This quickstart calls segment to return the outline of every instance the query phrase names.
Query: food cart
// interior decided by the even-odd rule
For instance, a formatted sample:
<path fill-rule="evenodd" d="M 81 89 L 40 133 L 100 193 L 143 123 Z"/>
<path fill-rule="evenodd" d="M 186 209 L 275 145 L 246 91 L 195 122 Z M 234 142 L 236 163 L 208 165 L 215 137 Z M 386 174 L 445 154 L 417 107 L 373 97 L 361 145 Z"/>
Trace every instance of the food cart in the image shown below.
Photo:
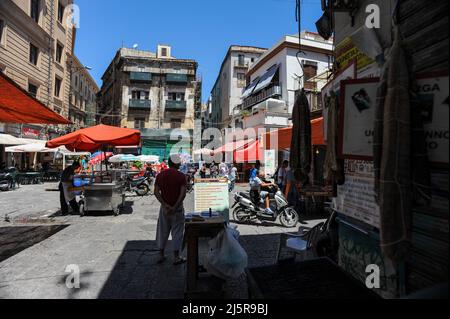
<path fill-rule="evenodd" d="M 80 195 L 80 212 L 82 216 L 91 211 L 112 211 L 115 216 L 119 215 L 124 204 L 125 196 L 125 177 L 123 171 L 113 170 L 108 170 L 108 165 L 106 164 L 106 170 L 94 171 L 88 175 L 79 175 L 74 182 L 74 188 L 82 187 L 82 192 Z M 54 148 L 64 145 L 68 150 L 94 152 L 101 149 L 105 154 L 105 163 L 106 161 L 106 150 L 108 146 L 114 147 L 120 145 L 124 146 L 131 145 L 138 145 L 140 142 L 140 132 L 137 130 L 101 125 L 83 129 L 47 142 L 47 147 Z"/>
<path fill-rule="evenodd" d="M 90 211 L 112 211 L 116 217 L 120 214 L 125 202 L 124 183 L 123 175 L 121 171 L 98 171 L 89 176 L 77 176 L 78 180 L 80 180 L 83 188 L 79 203 L 80 209 L 80 215 L 83 216 Z"/>

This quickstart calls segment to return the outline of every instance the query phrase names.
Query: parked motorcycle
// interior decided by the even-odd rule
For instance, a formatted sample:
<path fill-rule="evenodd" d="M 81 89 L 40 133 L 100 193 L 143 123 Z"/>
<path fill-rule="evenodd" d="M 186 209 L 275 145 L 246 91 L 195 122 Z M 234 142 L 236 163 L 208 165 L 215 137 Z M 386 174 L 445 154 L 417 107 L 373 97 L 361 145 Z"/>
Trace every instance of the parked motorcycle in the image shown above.
<path fill-rule="evenodd" d="M 265 202 L 259 195 L 257 199 L 249 192 L 241 192 L 235 193 L 234 198 L 235 202 L 232 207 L 234 220 L 238 222 L 249 222 L 253 220 L 259 220 L 275 222 L 278 218 L 283 226 L 290 228 L 295 227 L 299 221 L 299 215 L 295 209 L 289 206 L 288 201 L 278 187 L 274 186 L 268 189 L 270 198 L 270 206 L 274 213 L 273 215 L 265 213 Z"/>
<path fill-rule="evenodd" d="M 12 167 L 0 172 L 0 191 L 8 191 L 12 189 L 15 189 L 16 183 L 16 176 L 18 172 L 16 168 Z"/>
<path fill-rule="evenodd" d="M 150 173 L 146 173 L 143 177 L 135 178 L 131 176 L 127 175 L 125 182 L 125 191 L 128 192 L 134 192 L 139 196 L 145 196 L 149 194 L 151 194 L 151 186 L 153 183 L 153 177 Z"/>

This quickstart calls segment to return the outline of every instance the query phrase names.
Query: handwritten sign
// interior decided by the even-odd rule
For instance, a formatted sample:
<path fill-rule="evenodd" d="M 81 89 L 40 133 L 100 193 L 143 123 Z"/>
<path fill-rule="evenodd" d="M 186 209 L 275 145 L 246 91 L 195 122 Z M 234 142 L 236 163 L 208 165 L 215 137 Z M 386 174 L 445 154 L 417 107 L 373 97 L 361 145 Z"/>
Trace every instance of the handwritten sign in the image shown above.
<path fill-rule="evenodd" d="M 333 201 L 333 205 L 335 210 L 343 214 L 361 221 L 379 229 L 380 223 L 380 209 L 375 200 L 373 163 L 371 162 L 356 160 L 345 160 L 345 172 L 346 180 L 344 185 L 338 187 L 337 197 Z"/>
<path fill-rule="evenodd" d="M 197 180 L 194 187 L 195 195 L 194 193 L 195 203 L 195 212 L 198 213 L 206 212 L 210 210 L 217 212 L 227 221 L 229 221 L 229 197 L 228 184 L 227 180 Z"/>

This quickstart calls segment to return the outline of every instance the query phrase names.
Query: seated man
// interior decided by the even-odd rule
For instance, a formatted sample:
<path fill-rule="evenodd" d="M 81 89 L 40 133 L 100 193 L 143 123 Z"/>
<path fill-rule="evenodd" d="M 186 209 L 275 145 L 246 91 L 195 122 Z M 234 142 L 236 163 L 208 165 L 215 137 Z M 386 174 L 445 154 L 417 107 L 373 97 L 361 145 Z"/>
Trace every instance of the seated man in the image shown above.
<path fill-rule="evenodd" d="M 261 191 L 261 187 L 269 187 L 276 186 L 272 183 L 266 183 L 262 181 L 263 176 L 264 177 L 262 173 L 258 173 L 256 177 L 251 180 L 250 185 L 251 186 L 250 195 L 253 200 L 255 204 L 259 204 L 259 200 L 260 198 L 264 200 L 265 200 L 265 207 L 266 205 L 265 213 L 269 215 L 273 215 L 274 213 L 270 207 L 270 203 L 269 192 L 265 191 Z"/>

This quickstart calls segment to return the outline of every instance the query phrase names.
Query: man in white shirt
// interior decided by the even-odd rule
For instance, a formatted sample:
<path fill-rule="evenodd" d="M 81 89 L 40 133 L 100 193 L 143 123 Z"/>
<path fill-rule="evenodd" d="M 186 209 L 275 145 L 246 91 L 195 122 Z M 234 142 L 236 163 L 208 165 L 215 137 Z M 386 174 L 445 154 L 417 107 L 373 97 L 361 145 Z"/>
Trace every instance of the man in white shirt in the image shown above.
<path fill-rule="evenodd" d="M 269 193 L 266 191 L 261 191 L 261 187 L 267 187 L 276 186 L 272 183 L 266 183 L 261 180 L 262 177 L 263 179 L 263 174 L 259 173 L 256 177 L 252 179 L 250 185 L 251 187 L 250 194 L 252 198 L 257 198 L 259 203 L 260 198 L 264 200 L 265 200 L 265 207 L 266 205 L 265 213 L 269 215 L 273 215 L 274 213 L 272 209 L 270 207 L 270 202 Z"/>

